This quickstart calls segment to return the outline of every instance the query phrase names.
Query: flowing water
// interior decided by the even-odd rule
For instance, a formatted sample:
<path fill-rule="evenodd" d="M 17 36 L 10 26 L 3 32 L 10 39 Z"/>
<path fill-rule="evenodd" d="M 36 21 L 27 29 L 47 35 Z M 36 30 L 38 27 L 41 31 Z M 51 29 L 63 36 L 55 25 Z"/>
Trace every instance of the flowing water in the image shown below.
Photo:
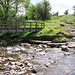
<path fill-rule="evenodd" d="M 34 73 L 33 71 L 33 74 L 30 73 L 32 73 L 31 71 L 27 70 L 25 71 L 25 75 L 32 75 L 36 74 L 34 75 L 75 75 L 75 50 L 74 48 L 70 48 L 69 51 L 70 52 L 65 52 L 60 49 L 62 48 L 57 48 L 43 47 L 40 45 L 23 46 L 22 46 L 16 45 L 14 46 L 0 47 L 0 72 L 4 72 L 3 68 L 2 70 L 2 66 L 3 66 L 9 62 L 17 62 L 15 61 L 21 62 L 30 61 L 28 62 L 32 63 L 33 66 L 38 65 L 42 66 L 36 69 L 38 69 L 37 72 L 38 73 Z M 65 54 L 65 53 L 70 53 L 66 55 Z M 18 75 L 20 75 L 19 73 Z"/>

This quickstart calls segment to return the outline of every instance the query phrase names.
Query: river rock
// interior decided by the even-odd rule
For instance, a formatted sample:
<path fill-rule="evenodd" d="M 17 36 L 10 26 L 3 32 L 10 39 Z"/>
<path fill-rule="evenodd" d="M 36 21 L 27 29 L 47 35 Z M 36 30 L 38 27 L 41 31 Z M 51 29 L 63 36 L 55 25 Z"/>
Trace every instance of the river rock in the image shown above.
<path fill-rule="evenodd" d="M 68 51 L 68 47 L 64 45 L 62 47 L 61 45 L 61 50 L 64 51 Z"/>
<path fill-rule="evenodd" d="M 27 65 L 28 67 L 32 67 L 34 65 L 32 63 L 28 63 Z"/>
<path fill-rule="evenodd" d="M 75 48 L 75 42 L 71 42 L 73 43 L 69 43 L 68 47 L 71 48 Z"/>
<path fill-rule="evenodd" d="M 10 72 L 11 71 L 4 71 L 4 75 L 11 75 Z"/>
<path fill-rule="evenodd" d="M 71 54 L 68 52 L 64 52 L 65 57 L 66 56 Z"/>
<path fill-rule="evenodd" d="M 11 69 L 11 67 L 6 67 L 5 66 L 4 71 L 10 71 Z"/>
<path fill-rule="evenodd" d="M 48 63 L 44 64 L 46 67 L 50 67 L 51 63 L 47 62 Z"/>
<path fill-rule="evenodd" d="M 47 53 L 45 52 L 40 52 L 40 55 L 45 55 Z"/>
<path fill-rule="evenodd" d="M 42 51 L 42 49 L 36 49 L 37 52 Z"/>
<path fill-rule="evenodd" d="M 17 62 L 14 63 L 19 66 L 23 66 L 23 63 Z"/>
<path fill-rule="evenodd" d="M 34 65 L 33 68 L 32 72 L 35 73 L 36 73 L 44 68 L 43 66 L 39 65 Z"/>
<path fill-rule="evenodd" d="M 18 75 L 25 75 L 25 72 L 23 71 L 19 72 L 18 71 Z"/>
<path fill-rule="evenodd" d="M 9 62 L 9 65 L 15 65 L 15 62 Z"/>
<path fill-rule="evenodd" d="M 31 44 L 27 43 L 21 43 L 22 46 L 29 46 L 30 48 Z"/>
<path fill-rule="evenodd" d="M 10 71 L 10 75 L 17 75 L 17 72 L 13 71 L 15 70 L 13 69 L 11 70 Z"/>
<path fill-rule="evenodd" d="M 47 48 L 47 45 L 46 45 L 41 46 Z"/>

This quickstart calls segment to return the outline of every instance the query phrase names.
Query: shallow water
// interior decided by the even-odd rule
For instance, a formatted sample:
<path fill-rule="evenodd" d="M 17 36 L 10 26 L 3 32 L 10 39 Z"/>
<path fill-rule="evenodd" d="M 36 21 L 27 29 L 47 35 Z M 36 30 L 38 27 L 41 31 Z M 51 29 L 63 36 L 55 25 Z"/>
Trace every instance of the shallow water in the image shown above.
<path fill-rule="evenodd" d="M 0 47 L 0 64 L 4 65 L 5 64 L 9 62 L 16 61 L 26 61 L 26 60 L 30 62 L 34 65 L 38 65 L 38 64 L 43 66 L 43 69 L 42 69 L 35 74 L 38 75 L 70 75 L 73 73 L 70 73 L 75 71 L 75 51 L 74 53 L 75 49 L 72 49 L 69 51 L 70 55 L 65 56 L 63 51 L 61 51 L 61 48 L 53 48 L 47 47 L 49 48 L 44 48 L 42 47 L 38 49 L 40 50 L 37 50 L 38 48 L 37 49 L 35 45 L 30 47 L 15 45 L 17 46 L 14 46 L 10 47 L 12 46 L 8 47 Z M 46 66 L 44 66 L 48 63 L 50 63 L 50 65 Z M 31 72 L 27 72 L 25 73 L 29 73 Z M 75 73 L 73 74 L 75 75 Z"/>

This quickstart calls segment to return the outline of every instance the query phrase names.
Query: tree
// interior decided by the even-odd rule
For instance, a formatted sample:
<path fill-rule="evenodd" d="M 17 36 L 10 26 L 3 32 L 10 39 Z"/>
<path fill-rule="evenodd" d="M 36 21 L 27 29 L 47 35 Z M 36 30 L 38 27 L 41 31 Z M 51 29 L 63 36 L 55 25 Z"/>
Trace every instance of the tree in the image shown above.
<path fill-rule="evenodd" d="M 73 6 L 74 14 L 75 16 L 75 5 Z"/>
<path fill-rule="evenodd" d="M 3 20 L 8 20 L 9 17 L 11 17 L 11 18 L 16 16 L 19 11 L 20 6 L 21 7 L 25 7 L 25 8 L 29 6 L 26 6 L 26 2 L 30 2 L 30 0 L 0 0 L 0 8 L 2 9 L 3 15 Z"/>
<path fill-rule="evenodd" d="M 28 13 L 27 11 L 25 15 L 29 16 L 28 17 L 28 19 L 30 19 L 35 20 L 36 10 L 36 6 L 35 6 L 32 4 L 31 4 L 28 10 Z"/>
<path fill-rule="evenodd" d="M 66 15 L 68 15 L 68 11 L 70 10 L 67 10 L 63 13 Z"/>
<path fill-rule="evenodd" d="M 57 12 L 52 15 L 54 16 L 58 16 L 59 12 Z"/>
<path fill-rule="evenodd" d="M 50 5 L 49 1 L 45 0 L 43 0 L 43 2 L 38 3 L 36 6 L 36 15 L 37 19 L 45 20 L 49 19 L 50 15 L 51 6 Z"/>

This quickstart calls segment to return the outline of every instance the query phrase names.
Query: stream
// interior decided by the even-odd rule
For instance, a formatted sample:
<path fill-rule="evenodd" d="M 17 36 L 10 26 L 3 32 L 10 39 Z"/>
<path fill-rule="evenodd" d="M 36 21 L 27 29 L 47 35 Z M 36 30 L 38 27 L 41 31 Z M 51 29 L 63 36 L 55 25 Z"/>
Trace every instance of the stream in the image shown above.
<path fill-rule="evenodd" d="M 51 48 L 53 47 L 48 46 L 45 44 L 34 44 L 24 43 L 19 44 L 21 45 L 8 46 L 2 47 L 4 46 L 0 46 L 0 75 L 75 75 L 75 45 L 74 47 L 75 43 L 73 43 L 73 48 L 71 45 L 69 48 L 69 44 L 67 45 L 68 49 L 68 51 L 64 50 L 66 51 L 63 51 L 61 45 L 59 48 L 55 47 Z M 65 46 L 64 49 L 66 49 Z"/>

